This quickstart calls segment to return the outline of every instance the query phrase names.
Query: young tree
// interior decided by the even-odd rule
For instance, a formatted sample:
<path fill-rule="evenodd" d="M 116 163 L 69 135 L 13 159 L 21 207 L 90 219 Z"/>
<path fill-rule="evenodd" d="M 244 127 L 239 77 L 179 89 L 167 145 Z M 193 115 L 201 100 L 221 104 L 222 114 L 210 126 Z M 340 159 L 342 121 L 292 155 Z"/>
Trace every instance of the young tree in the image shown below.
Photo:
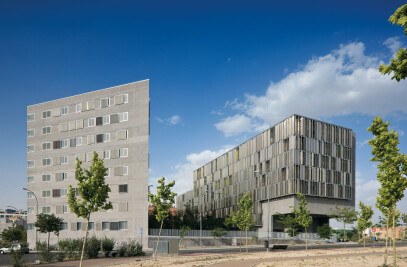
<path fill-rule="evenodd" d="M 94 151 L 91 165 L 89 170 L 82 168 L 80 160 L 76 159 L 75 175 L 77 180 L 79 181 L 78 188 L 74 188 L 70 185 L 69 185 L 67 194 L 69 207 L 77 216 L 86 219 L 86 231 L 81 254 L 80 267 L 82 266 L 83 257 L 88 233 L 89 222 L 91 214 L 102 209 L 107 210 L 112 209 L 112 203 L 108 201 L 110 189 L 109 185 L 105 183 L 105 177 L 107 174 L 108 169 L 104 167 L 103 160 L 99 158 L 97 153 Z M 78 193 L 79 197 L 76 197 Z"/>
<path fill-rule="evenodd" d="M 407 49 L 400 48 L 396 54 L 395 58 L 391 58 L 391 64 L 387 66 L 384 64 L 379 67 L 379 71 L 383 74 L 389 74 L 393 72 L 393 77 L 390 79 L 395 79 L 399 82 L 401 79 L 405 79 L 407 76 Z M 407 36 L 407 3 L 397 9 L 394 14 L 390 16 L 389 21 L 393 24 L 400 25 L 398 26 L 404 27 L 404 32 Z"/>
<path fill-rule="evenodd" d="M 373 215 L 373 210 L 371 206 L 368 206 L 363 203 L 360 200 L 359 205 L 360 211 L 360 215 L 358 219 L 357 220 L 357 229 L 363 234 L 364 248 L 365 246 L 365 238 L 364 231 L 372 226 L 373 223 L 372 223 L 371 219 Z"/>
<path fill-rule="evenodd" d="M 181 242 L 182 240 L 185 236 L 187 232 L 191 230 L 192 229 L 188 226 L 183 225 L 180 232 L 180 236 L 179 247 L 181 247 Z"/>
<path fill-rule="evenodd" d="M 294 251 L 295 241 L 295 237 L 299 232 L 299 225 L 298 221 L 296 217 L 296 211 L 292 206 L 293 210 L 293 215 L 289 214 L 285 214 L 285 215 L 279 213 L 275 214 L 278 216 L 277 222 L 282 224 L 287 228 L 286 232 L 287 232 L 289 236 L 293 238 L 292 243 L 293 249 Z"/>
<path fill-rule="evenodd" d="M 336 205 L 335 210 L 331 209 L 332 213 L 332 214 L 329 215 L 330 217 L 335 219 L 339 222 L 343 223 L 344 243 L 344 247 L 346 247 L 346 224 L 350 224 L 354 223 L 357 219 L 357 215 L 358 213 L 354 210 L 348 207 L 340 208 Z"/>
<path fill-rule="evenodd" d="M 376 117 L 368 129 L 375 137 L 368 142 L 372 149 L 372 156 L 371 161 L 377 162 L 378 173 L 377 178 L 381 186 L 379 189 L 379 194 L 377 204 L 381 207 L 385 207 L 389 212 L 392 217 L 392 222 L 393 256 L 393 266 L 396 266 L 395 223 L 396 225 L 396 208 L 397 202 L 401 200 L 404 196 L 404 192 L 407 187 L 407 156 L 399 152 L 398 143 L 399 145 L 398 133 L 393 130 L 388 130 L 389 122 L 383 122 L 382 118 Z"/>
<path fill-rule="evenodd" d="M 62 229 L 63 219 L 55 216 L 54 214 L 47 214 L 41 213 L 37 215 L 37 220 L 35 223 L 35 227 L 37 227 L 39 232 L 48 234 L 47 245 L 47 250 L 49 250 L 49 246 L 50 234 L 52 232 L 56 235 L 58 236 L 61 229 Z"/>
<path fill-rule="evenodd" d="M 156 195 L 149 193 L 150 202 L 155 206 L 157 211 L 156 218 L 161 224 L 158 239 L 156 248 L 154 254 L 154 260 L 156 257 L 157 251 L 161 233 L 164 220 L 168 217 L 170 212 L 170 208 L 172 207 L 175 202 L 175 196 L 178 195 L 170 190 L 175 185 L 175 181 L 170 182 L 169 184 L 165 184 L 165 179 L 163 176 L 159 181 L 158 179 L 159 186 L 157 186 L 157 190 Z"/>
<path fill-rule="evenodd" d="M 219 245 L 218 237 L 219 238 L 220 238 L 226 235 L 227 234 L 225 230 L 225 229 L 218 227 L 216 228 L 209 233 L 214 237 L 214 238 L 217 244 L 218 247 Z"/>
<path fill-rule="evenodd" d="M 402 215 L 401 213 L 401 219 L 403 222 L 404 226 L 407 226 L 407 213 L 403 213 Z M 407 229 L 405 229 L 404 232 L 404 239 L 406 239 L 406 235 Z"/>
<path fill-rule="evenodd" d="M 246 253 L 248 253 L 248 240 L 247 231 L 252 227 L 255 225 L 255 221 L 252 216 L 252 212 L 253 204 L 249 193 L 247 193 L 239 200 L 238 205 L 239 209 L 238 210 L 234 216 L 235 217 L 233 221 L 234 221 L 239 228 L 241 230 L 245 231 L 246 237 Z"/>
<path fill-rule="evenodd" d="M 328 225 L 330 224 L 323 224 L 322 226 L 318 226 L 317 228 L 317 232 L 318 236 L 322 239 L 331 239 L 333 234 L 332 233 L 332 228 Z"/>
<path fill-rule="evenodd" d="M 225 218 L 224 223 L 225 227 L 227 227 L 229 229 L 233 227 L 233 225 L 237 225 L 237 224 L 240 220 L 239 214 L 232 211 L 230 215 Z M 242 252 L 241 241 L 242 238 L 241 231 L 239 231 L 239 235 L 240 235 L 239 239 L 239 243 L 240 253 Z"/>
<path fill-rule="evenodd" d="M 304 227 L 306 236 L 306 251 L 308 248 L 308 240 L 307 229 L 312 222 L 312 217 L 307 207 L 307 202 L 304 195 L 300 193 L 297 193 L 297 197 L 299 200 L 298 207 L 295 211 L 295 217 L 297 222 L 300 226 Z"/>

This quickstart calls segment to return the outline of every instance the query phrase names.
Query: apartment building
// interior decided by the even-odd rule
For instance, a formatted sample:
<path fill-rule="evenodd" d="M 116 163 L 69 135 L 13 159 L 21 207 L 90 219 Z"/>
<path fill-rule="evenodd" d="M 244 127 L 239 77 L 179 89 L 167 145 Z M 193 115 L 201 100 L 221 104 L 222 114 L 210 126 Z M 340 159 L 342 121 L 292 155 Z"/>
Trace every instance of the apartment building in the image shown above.
<path fill-rule="evenodd" d="M 111 189 L 109 199 L 113 204 L 113 209 L 92 214 L 89 223 L 90 235 L 113 237 L 118 241 L 138 240 L 147 245 L 148 213 L 148 193 L 149 135 L 149 80 L 141 81 L 33 105 L 27 107 L 27 194 L 28 242 L 32 248 L 37 240 L 46 240 L 46 234 L 36 233 L 34 225 L 36 218 L 38 202 L 38 213 L 54 214 L 64 220 L 63 227 L 58 239 L 71 238 L 83 238 L 86 227 L 86 221 L 71 212 L 67 203 L 67 185 L 77 186 L 75 175 L 75 163 L 77 158 L 83 162 L 83 167 L 89 168 L 94 150 L 104 160 L 104 164 L 108 169 L 108 176 L 105 178 Z M 53 243 L 58 238 L 51 234 Z"/>
<path fill-rule="evenodd" d="M 194 171 L 193 176 L 193 189 L 177 197 L 177 210 L 183 212 L 187 205 L 204 216 L 208 214 L 223 218 L 237 211 L 238 200 L 248 191 L 254 204 L 252 212 L 260 237 L 271 231 L 280 232 L 284 230 L 284 226 L 278 223 L 276 213 L 287 214 L 291 213 L 293 207 L 297 207 L 298 201 L 295 196 L 297 192 L 304 193 L 308 202 L 308 207 L 313 217 L 313 222 L 308 231 L 315 232 L 317 226 L 329 222 L 328 215 L 335 206 L 344 207 L 355 207 L 355 143 L 356 137 L 354 132 L 350 129 L 298 115 L 293 115 L 284 120 Z"/>

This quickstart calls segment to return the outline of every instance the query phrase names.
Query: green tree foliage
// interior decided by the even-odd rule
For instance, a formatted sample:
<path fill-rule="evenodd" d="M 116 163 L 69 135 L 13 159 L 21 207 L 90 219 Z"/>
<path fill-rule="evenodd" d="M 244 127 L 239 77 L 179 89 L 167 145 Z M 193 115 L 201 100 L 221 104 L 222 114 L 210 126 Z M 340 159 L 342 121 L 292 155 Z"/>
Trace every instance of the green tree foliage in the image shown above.
<path fill-rule="evenodd" d="M 252 216 L 252 212 L 253 204 L 249 193 L 246 193 L 240 200 L 238 203 L 238 211 L 233 215 L 234 217 L 232 220 L 238 227 L 240 230 L 245 231 L 246 239 L 246 253 L 248 253 L 248 240 L 247 231 L 255 225 L 255 221 Z"/>
<path fill-rule="evenodd" d="M 26 243 L 27 237 L 27 233 L 24 228 L 24 227 L 14 222 L 11 226 L 1 232 L 0 236 L 3 241 L 11 243 L 14 242 L 19 242 Z"/>
<path fill-rule="evenodd" d="M 297 197 L 299 200 L 298 207 L 295 211 L 295 217 L 297 222 L 300 226 L 304 227 L 306 236 L 306 251 L 308 248 L 308 242 L 307 229 L 312 222 L 312 217 L 307 207 L 307 202 L 304 195 L 300 193 L 297 193 Z"/>
<path fill-rule="evenodd" d="M 383 210 L 387 210 L 388 218 L 392 215 L 393 241 L 393 247 L 394 251 L 393 256 L 393 266 L 396 266 L 395 223 L 396 225 L 396 205 L 404 196 L 404 192 L 407 187 L 407 156 L 399 152 L 398 143 L 399 145 L 398 133 L 393 130 L 388 130 L 389 122 L 383 122 L 382 118 L 376 116 L 368 130 L 375 137 L 369 141 L 369 144 L 372 148 L 372 156 L 371 161 L 377 162 L 378 173 L 377 174 L 377 179 L 381 186 L 379 189 L 379 195 L 377 198 L 377 206 L 383 213 Z M 386 248 L 385 261 L 387 261 L 387 250 Z"/>
<path fill-rule="evenodd" d="M 287 234 L 294 239 L 292 239 L 292 245 L 294 250 L 295 242 L 295 236 L 299 234 L 297 233 L 300 233 L 300 226 L 297 219 L 296 218 L 296 213 L 294 207 L 292 207 L 293 211 L 291 212 L 294 214 L 282 214 L 278 213 L 276 214 L 278 217 L 277 222 L 283 224 L 286 229 Z"/>
<path fill-rule="evenodd" d="M 211 236 L 213 236 L 215 240 L 216 242 L 217 240 L 217 246 L 219 246 L 219 242 L 218 238 L 220 238 L 226 235 L 228 233 L 222 228 L 218 227 L 214 229 L 210 232 Z"/>
<path fill-rule="evenodd" d="M 156 195 L 149 193 L 150 202 L 155 206 L 157 211 L 156 218 L 161 224 L 156 249 L 154 253 L 154 260 L 156 256 L 158 246 L 158 242 L 159 242 L 164 220 L 170 215 L 170 208 L 174 205 L 176 193 L 172 192 L 171 189 L 175 184 L 175 180 L 165 185 L 165 179 L 163 176 L 159 181 L 158 179 L 159 186 L 157 186 L 157 191 Z"/>
<path fill-rule="evenodd" d="M 61 229 L 62 229 L 63 219 L 55 216 L 54 214 L 47 214 L 41 213 L 37 215 L 37 220 L 35 223 L 35 227 L 37 227 L 38 231 L 42 233 L 46 233 L 48 234 L 47 243 L 47 249 L 49 249 L 49 247 L 50 233 L 54 232 L 53 233 L 58 236 Z"/>
<path fill-rule="evenodd" d="M 333 234 L 332 232 L 332 228 L 328 225 L 330 224 L 324 224 L 322 225 L 317 227 L 317 232 L 318 236 L 322 239 L 331 239 Z"/>
<path fill-rule="evenodd" d="M 87 239 L 89 222 L 91 214 L 100 210 L 108 210 L 113 208 L 112 203 L 108 201 L 110 189 L 109 185 L 105 183 L 105 177 L 107 174 L 108 169 L 104 167 L 103 160 L 99 158 L 97 153 L 94 151 L 91 165 L 89 170 L 81 168 L 82 162 L 77 159 L 76 162 L 75 176 L 79 183 L 76 189 L 69 185 L 67 194 L 69 207 L 77 216 L 86 219 L 87 222 L 86 227 L 86 231 L 81 253 L 80 267 L 82 266 L 83 257 Z M 78 193 L 79 197 L 76 197 Z"/>
<path fill-rule="evenodd" d="M 383 74 L 388 74 L 393 73 L 393 77 L 390 79 L 396 79 L 398 82 L 403 79 L 407 78 L 407 49 L 400 48 L 397 52 L 395 58 L 392 58 L 389 66 L 384 64 L 379 67 L 379 71 Z M 389 21 L 393 24 L 400 25 L 398 26 L 404 27 L 404 32 L 407 36 L 407 3 L 397 9 L 394 14 L 390 16 Z"/>
<path fill-rule="evenodd" d="M 371 206 L 366 205 L 360 201 L 359 204 L 360 211 L 360 215 L 358 219 L 357 220 L 357 230 L 358 228 L 359 232 L 362 232 L 364 244 L 364 248 L 365 246 L 365 238 L 364 231 L 372 226 L 373 223 L 372 223 L 371 219 L 373 215 L 373 210 Z"/>
<path fill-rule="evenodd" d="M 335 210 L 331 209 L 332 214 L 329 215 L 330 217 L 335 219 L 339 222 L 343 223 L 344 243 L 344 247 L 346 247 L 346 239 L 347 241 L 346 234 L 346 224 L 350 224 L 354 223 L 357 219 L 357 215 L 358 213 L 354 210 L 348 207 L 340 208 L 336 205 Z"/>

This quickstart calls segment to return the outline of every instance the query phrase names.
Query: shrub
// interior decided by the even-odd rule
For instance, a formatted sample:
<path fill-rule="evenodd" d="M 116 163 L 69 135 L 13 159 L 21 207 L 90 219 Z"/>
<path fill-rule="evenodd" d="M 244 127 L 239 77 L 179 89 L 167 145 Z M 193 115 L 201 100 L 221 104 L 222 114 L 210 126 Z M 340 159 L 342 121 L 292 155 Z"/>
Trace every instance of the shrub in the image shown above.
<path fill-rule="evenodd" d="M 259 244 L 259 240 L 258 236 L 254 235 L 253 237 L 252 235 L 252 239 L 253 243 L 258 244 Z"/>
<path fill-rule="evenodd" d="M 118 250 L 118 254 L 120 257 L 124 257 L 126 253 L 127 248 L 127 244 L 126 242 L 122 242 L 119 247 Z"/>
<path fill-rule="evenodd" d="M 127 256 L 131 257 L 138 256 L 144 256 L 145 254 L 142 250 L 142 245 L 139 243 L 133 240 L 127 244 L 127 247 L 126 252 Z"/>
<path fill-rule="evenodd" d="M 11 262 L 14 267 L 19 267 L 24 265 L 24 252 L 20 249 L 18 250 L 11 250 L 10 259 Z"/>
<path fill-rule="evenodd" d="M 97 237 L 93 236 L 89 239 L 88 239 L 85 245 L 85 255 L 89 258 L 97 258 L 100 250 L 101 250 L 101 242 Z"/>
<path fill-rule="evenodd" d="M 81 252 L 83 244 L 83 239 L 66 239 L 58 241 L 59 251 L 64 251 L 65 253 L 65 257 L 69 259 L 79 259 L 80 257 Z"/>
<path fill-rule="evenodd" d="M 52 252 L 52 250 L 55 250 L 55 247 L 51 245 L 48 248 L 47 246 L 47 242 L 42 242 L 40 241 L 36 243 L 37 252 L 38 250 L 39 252 L 41 260 L 41 261 L 46 262 L 48 263 L 53 261 L 55 255 Z"/>
<path fill-rule="evenodd" d="M 114 239 L 110 239 L 106 237 L 104 237 L 104 239 L 102 241 L 102 249 L 106 257 L 109 257 L 115 245 L 115 241 Z"/>

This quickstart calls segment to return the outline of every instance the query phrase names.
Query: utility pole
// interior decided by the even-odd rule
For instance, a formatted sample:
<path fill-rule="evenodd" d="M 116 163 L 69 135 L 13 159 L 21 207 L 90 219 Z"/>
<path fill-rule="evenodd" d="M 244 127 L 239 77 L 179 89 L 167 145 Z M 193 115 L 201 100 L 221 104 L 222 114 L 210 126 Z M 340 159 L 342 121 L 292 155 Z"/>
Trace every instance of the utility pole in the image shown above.
<path fill-rule="evenodd" d="M 37 197 L 34 192 L 26 188 L 24 188 L 22 189 L 33 194 L 36 200 L 36 217 L 38 214 L 38 201 Z M 38 241 L 38 232 L 36 228 L 36 245 Z"/>

